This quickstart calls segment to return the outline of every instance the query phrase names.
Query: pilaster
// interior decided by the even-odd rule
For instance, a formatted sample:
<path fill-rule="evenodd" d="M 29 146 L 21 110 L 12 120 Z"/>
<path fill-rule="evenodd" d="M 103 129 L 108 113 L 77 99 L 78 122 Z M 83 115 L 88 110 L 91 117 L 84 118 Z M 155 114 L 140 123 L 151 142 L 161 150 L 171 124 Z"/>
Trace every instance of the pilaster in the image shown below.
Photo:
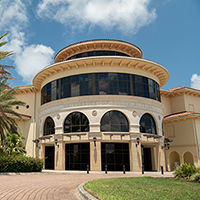
<path fill-rule="evenodd" d="M 90 141 L 90 170 L 93 171 L 101 171 L 101 143 L 100 141 L 96 141 L 96 145 L 95 146 L 94 141 Z"/>

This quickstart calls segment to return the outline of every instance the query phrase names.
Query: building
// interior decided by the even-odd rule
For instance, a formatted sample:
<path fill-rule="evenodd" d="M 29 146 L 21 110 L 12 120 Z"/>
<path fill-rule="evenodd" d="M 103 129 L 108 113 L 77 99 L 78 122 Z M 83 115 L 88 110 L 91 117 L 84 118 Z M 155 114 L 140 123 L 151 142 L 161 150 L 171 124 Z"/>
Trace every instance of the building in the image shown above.
<path fill-rule="evenodd" d="M 178 87 L 171 89 L 167 90 L 161 90 L 162 102 L 163 103 L 164 121 L 165 137 L 172 139 L 173 141 L 170 148 L 166 153 L 167 163 L 169 170 L 173 170 L 176 164 L 189 163 L 198 167 L 200 167 L 200 119 L 200 91 L 191 88 L 183 87 Z"/>
<path fill-rule="evenodd" d="M 19 113 L 23 114 L 22 120 L 17 120 L 25 139 L 27 154 L 31 156 L 48 157 L 45 161 L 45 169 L 66 170 L 86 170 L 88 165 L 91 171 L 104 171 L 106 167 L 111 171 L 122 171 L 124 165 L 127 171 L 141 171 L 143 166 L 145 171 L 160 171 L 162 166 L 165 170 L 173 170 L 175 164 L 180 164 L 186 161 L 200 166 L 199 155 L 199 142 L 200 135 L 199 106 L 200 91 L 189 88 L 177 88 L 170 90 L 159 90 L 169 80 L 169 73 L 164 67 L 157 63 L 142 58 L 142 51 L 132 44 L 123 41 L 113 40 L 91 40 L 77 43 L 66 47 L 57 53 L 55 57 L 55 63 L 43 69 L 33 78 L 33 85 L 21 87 L 17 98 L 28 103 L 26 107 L 19 107 Z"/>

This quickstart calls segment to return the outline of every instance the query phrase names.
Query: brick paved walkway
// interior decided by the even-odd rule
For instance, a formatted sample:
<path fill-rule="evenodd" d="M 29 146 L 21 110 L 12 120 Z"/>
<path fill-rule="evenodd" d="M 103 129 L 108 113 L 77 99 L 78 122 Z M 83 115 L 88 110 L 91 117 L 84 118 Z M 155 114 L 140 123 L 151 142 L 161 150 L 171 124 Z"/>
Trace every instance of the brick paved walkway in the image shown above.
<path fill-rule="evenodd" d="M 42 173 L 40 174 L 27 174 L 17 175 L 13 174 L 9 175 L 0 175 L 0 199 L 3 200 L 61 200 L 79 200 L 77 193 L 77 188 L 81 183 L 86 182 L 90 180 L 102 178 L 123 177 L 142 176 L 138 174 L 118 174 L 114 173 L 105 175 L 106 174 L 91 174 L 73 173 L 69 174 L 65 173 L 66 174 L 60 173 Z M 161 175 L 155 174 L 151 174 L 151 176 L 159 176 Z"/>

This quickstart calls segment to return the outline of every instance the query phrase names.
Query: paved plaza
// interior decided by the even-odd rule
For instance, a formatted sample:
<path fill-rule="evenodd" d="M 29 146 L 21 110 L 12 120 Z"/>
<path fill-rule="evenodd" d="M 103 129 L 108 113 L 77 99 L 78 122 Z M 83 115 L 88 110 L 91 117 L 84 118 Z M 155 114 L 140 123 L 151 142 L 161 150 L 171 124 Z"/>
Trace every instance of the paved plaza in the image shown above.
<path fill-rule="evenodd" d="M 156 172 L 146 173 L 143 175 L 140 173 L 128 173 L 124 174 L 120 173 L 114 173 L 116 172 L 106 174 L 102 173 L 92 173 L 88 174 L 81 172 L 53 172 L 47 171 L 42 173 L 22 174 L 15 174 L 11 173 L 7 174 L 0 174 L 0 199 L 3 200 L 65 200 L 63 199 L 72 200 L 80 200 L 77 194 L 77 189 L 80 184 L 91 180 L 103 178 L 125 177 L 144 176 L 165 177 L 172 176 L 172 173 L 165 173 L 165 175 L 161 175 L 160 173 Z"/>

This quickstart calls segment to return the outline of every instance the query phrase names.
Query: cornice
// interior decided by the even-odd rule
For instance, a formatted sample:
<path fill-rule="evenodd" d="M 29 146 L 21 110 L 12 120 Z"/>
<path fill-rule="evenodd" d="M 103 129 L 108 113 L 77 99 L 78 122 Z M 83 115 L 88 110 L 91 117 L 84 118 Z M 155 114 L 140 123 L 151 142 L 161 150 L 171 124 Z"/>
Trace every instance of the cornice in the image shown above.
<path fill-rule="evenodd" d="M 15 89 L 17 92 L 19 94 L 32 93 L 37 91 L 35 87 L 32 85 L 23 85 L 25 86 L 20 86 L 12 87 L 11 89 Z M 10 89 L 6 89 L 8 90 L 5 90 L 5 92 L 10 90 Z"/>
<path fill-rule="evenodd" d="M 154 75 L 158 78 L 160 86 L 161 87 L 167 82 L 169 78 L 169 74 L 167 70 L 164 67 L 157 63 L 148 60 L 137 58 L 130 57 L 114 56 L 103 56 L 99 57 L 89 57 L 70 60 L 53 64 L 47 67 L 42 70 L 35 76 L 33 80 L 33 84 L 37 91 L 41 89 L 42 82 L 49 77 L 53 75 L 58 73 L 62 73 L 63 71 L 75 69 L 92 67 L 93 68 L 97 66 L 105 67 L 109 66 L 110 67 L 117 67 L 115 66 L 126 68 L 135 69 L 148 72 Z M 106 72 L 106 67 L 105 70 Z"/>
<path fill-rule="evenodd" d="M 200 113 L 191 112 L 187 111 L 184 112 L 178 113 L 177 113 L 169 115 L 164 117 L 164 123 L 166 124 L 170 123 L 175 122 L 185 121 L 189 119 L 195 119 L 200 118 Z"/>
<path fill-rule="evenodd" d="M 174 90 L 172 89 L 167 90 L 161 89 L 160 92 L 161 96 L 172 97 L 179 96 L 184 94 L 197 97 L 200 97 L 200 90 L 195 89 L 186 87 L 182 86 L 184 87 L 177 87 L 179 88 Z"/>
<path fill-rule="evenodd" d="M 119 52 L 124 53 L 132 57 L 142 58 L 142 51 L 136 46 L 130 43 L 118 40 L 92 40 L 90 41 L 85 41 L 73 44 L 66 47 L 59 51 L 56 55 L 54 61 L 55 59 L 55 63 L 61 62 L 66 60 L 70 57 L 77 54 L 92 51 L 102 50 L 107 51 L 115 51 Z"/>

